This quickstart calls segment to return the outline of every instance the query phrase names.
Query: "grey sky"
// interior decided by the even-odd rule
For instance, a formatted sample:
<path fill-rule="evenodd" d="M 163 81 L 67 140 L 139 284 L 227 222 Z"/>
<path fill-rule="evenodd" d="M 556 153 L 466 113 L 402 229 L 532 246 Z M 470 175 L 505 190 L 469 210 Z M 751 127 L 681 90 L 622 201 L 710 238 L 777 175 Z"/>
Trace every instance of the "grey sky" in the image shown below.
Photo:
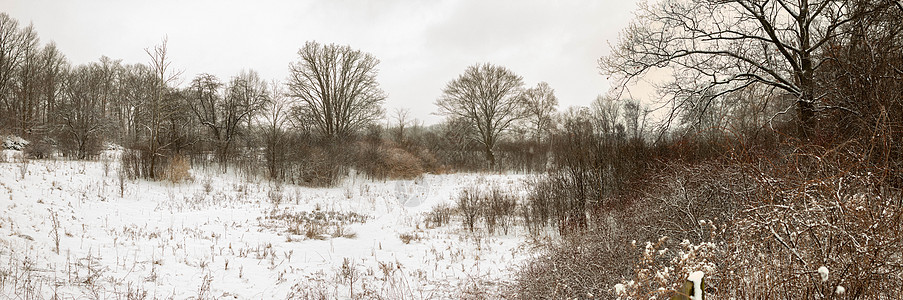
<path fill-rule="evenodd" d="M 385 106 L 389 112 L 400 106 L 411 109 L 413 116 L 430 124 L 440 120 L 433 103 L 440 95 L 445 83 L 457 77 L 469 65 L 486 62 L 502 65 L 523 76 L 528 87 L 545 80 L 555 89 L 562 108 L 578 105 L 588 105 L 596 96 L 607 91 L 609 82 L 599 74 L 596 59 L 605 54 L 632 17 L 637 1 L 579 0 L 557 1 L 275 1 L 190 1 L 186 0 L 142 1 L 98 1 L 0 0 L 0 9 L 24 24 L 33 23 L 43 42 L 54 41 L 74 65 L 94 61 L 103 55 L 129 63 L 145 63 L 149 60 L 143 49 L 158 44 L 166 34 L 173 66 L 184 71 L 180 79 L 185 84 L 198 73 L 207 72 L 226 80 L 246 67 L 258 71 L 263 78 L 283 80 L 288 76 L 288 64 L 295 60 L 297 50 L 308 40 L 347 45 L 373 54 L 381 61 L 379 78 L 381 86 L 389 95 Z"/>

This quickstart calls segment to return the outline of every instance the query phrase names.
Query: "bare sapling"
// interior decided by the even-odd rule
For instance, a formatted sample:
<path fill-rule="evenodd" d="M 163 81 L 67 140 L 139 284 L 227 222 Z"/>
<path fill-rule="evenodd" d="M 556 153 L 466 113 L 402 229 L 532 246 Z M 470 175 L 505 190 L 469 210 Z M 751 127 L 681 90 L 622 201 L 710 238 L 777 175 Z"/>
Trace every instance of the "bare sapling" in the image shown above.
<path fill-rule="evenodd" d="M 54 252 L 59 255 L 60 251 L 60 247 L 59 222 L 58 216 L 56 212 L 50 211 L 50 219 L 52 227 L 51 229 L 50 236 L 53 240 L 54 244 Z"/>
<path fill-rule="evenodd" d="M 26 173 L 27 175 L 28 167 L 30 161 L 28 158 L 21 154 L 17 154 L 15 158 L 19 168 L 18 169 L 20 174 L 20 178 L 24 180 Z"/>

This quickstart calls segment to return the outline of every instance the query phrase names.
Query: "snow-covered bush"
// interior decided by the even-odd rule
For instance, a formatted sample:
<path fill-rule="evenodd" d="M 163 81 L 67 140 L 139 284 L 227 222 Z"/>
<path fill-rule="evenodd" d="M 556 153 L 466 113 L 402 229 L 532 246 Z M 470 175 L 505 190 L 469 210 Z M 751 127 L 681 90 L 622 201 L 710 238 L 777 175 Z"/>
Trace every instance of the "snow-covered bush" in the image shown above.
<path fill-rule="evenodd" d="M 29 141 L 17 136 L 11 135 L 4 137 L 1 149 L 10 150 L 22 151 L 29 145 Z"/>
<path fill-rule="evenodd" d="M 689 275 L 703 273 L 709 274 L 717 270 L 717 263 L 723 259 L 725 245 L 706 242 L 694 245 L 687 240 L 682 241 L 676 249 L 668 248 L 668 237 L 662 237 L 656 243 L 646 242 L 642 250 L 633 277 L 619 283 L 612 287 L 612 293 L 619 299 L 669 299 L 677 295 L 690 296 L 694 295 L 683 295 L 682 288 L 685 284 Z M 637 247 L 635 241 L 632 246 Z"/>
<path fill-rule="evenodd" d="M 588 231 L 561 236 L 561 240 L 542 245 L 533 259 L 522 266 L 518 272 L 515 284 L 511 285 L 512 293 L 523 299 L 588 299 L 590 294 L 597 299 L 609 299 L 614 298 L 612 286 L 632 276 L 640 256 L 637 249 L 630 244 L 630 240 L 654 240 L 653 233 L 644 229 L 658 212 L 640 204 L 615 210 L 600 211 L 594 214 L 594 221 Z"/>
<path fill-rule="evenodd" d="M 888 160 L 873 160 L 869 158 L 869 144 L 858 145 L 854 141 L 829 150 L 813 146 L 802 147 L 787 155 L 757 166 L 751 173 L 759 174 L 756 188 L 751 190 L 743 200 L 746 208 L 736 219 L 731 252 L 724 264 L 727 268 L 722 273 L 721 290 L 724 297 L 737 297 L 753 291 L 758 294 L 800 299 L 833 297 L 840 286 L 850 298 L 886 299 L 897 298 L 903 287 L 903 242 L 900 238 L 900 230 L 903 226 L 903 194 L 900 173 Z"/>

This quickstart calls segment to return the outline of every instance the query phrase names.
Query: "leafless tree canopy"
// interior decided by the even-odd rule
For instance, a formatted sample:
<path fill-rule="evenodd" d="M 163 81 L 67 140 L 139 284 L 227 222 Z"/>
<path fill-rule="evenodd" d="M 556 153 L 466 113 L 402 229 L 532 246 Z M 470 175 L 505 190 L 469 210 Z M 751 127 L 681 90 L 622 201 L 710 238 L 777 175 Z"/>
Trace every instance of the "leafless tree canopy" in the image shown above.
<path fill-rule="evenodd" d="M 491 166 L 495 165 L 494 147 L 501 133 L 510 128 L 513 122 L 524 117 L 523 109 L 519 107 L 518 97 L 522 91 L 523 83 L 522 78 L 506 68 L 486 63 L 481 65 L 474 65 L 467 68 L 464 74 L 449 82 L 443 91 L 443 95 L 437 100 L 436 104 L 439 108 L 439 113 L 448 117 L 466 120 L 476 129 L 474 139 L 484 147 L 486 157 Z"/>
<path fill-rule="evenodd" d="M 387 95 L 380 89 L 376 79 L 379 60 L 372 55 L 349 47 L 332 44 L 324 45 L 312 41 L 307 43 L 298 52 L 299 59 L 290 65 L 291 74 L 288 83 L 289 95 L 298 100 L 297 114 L 305 122 L 309 122 L 319 133 L 328 138 L 336 138 L 349 136 L 382 115 L 382 105 Z"/>
<path fill-rule="evenodd" d="M 37 80 L 40 52 L 38 34 L 31 25 L 19 28 L 19 22 L 4 13 L 0 13 L 0 104 L 7 123 L 10 127 L 14 126 L 22 131 L 28 130 L 35 122 L 34 118 L 36 106 L 32 104 L 37 102 Z"/>
<path fill-rule="evenodd" d="M 148 148 L 150 152 L 149 173 L 150 178 L 154 179 L 158 178 L 157 161 L 161 151 L 169 146 L 169 143 L 161 143 L 161 134 L 164 130 L 165 120 L 169 118 L 174 111 L 165 103 L 166 99 L 166 94 L 169 90 L 171 85 L 179 76 L 181 72 L 175 72 L 171 66 L 172 60 L 168 57 L 167 42 L 167 38 L 164 38 L 160 44 L 150 48 L 144 49 L 150 59 L 150 66 L 153 72 L 155 87 L 147 105 L 149 117 L 145 126 L 149 132 L 149 137 Z"/>
<path fill-rule="evenodd" d="M 712 1 L 704 0 L 667 0 L 652 4 L 643 4 L 636 20 L 625 30 L 610 56 L 600 59 L 602 74 L 613 75 L 625 84 L 655 68 L 674 67 L 675 80 L 667 90 L 675 99 L 675 109 L 681 110 L 683 99 L 712 99 L 754 85 L 764 85 L 794 97 L 799 119 L 804 128 L 812 128 L 815 113 L 826 108 L 819 101 L 825 93 L 816 89 L 815 79 L 825 60 L 823 55 L 829 42 L 844 38 L 843 26 L 872 10 L 853 10 L 849 1 L 825 0 L 786 0 L 764 1 L 742 0 Z M 890 5 L 891 1 L 863 1 L 864 6 Z"/>
<path fill-rule="evenodd" d="M 62 131 L 72 142 L 77 159 L 85 159 L 89 152 L 90 142 L 96 144 L 101 135 L 110 124 L 103 114 L 102 105 L 103 86 L 106 82 L 105 72 L 100 64 L 92 64 L 79 66 L 70 71 L 64 86 L 65 101 L 61 101 L 58 115 Z"/>
<path fill-rule="evenodd" d="M 558 101 L 557 97 L 554 95 L 554 91 L 548 83 L 544 82 L 540 82 L 534 87 L 525 90 L 520 99 L 532 137 L 536 140 L 540 140 L 545 133 L 549 130 L 552 124 L 552 118 L 557 109 Z"/>
<path fill-rule="evenodd" d="M 219 130 L 219 117 L 217 112 L 220 106 L 221 98 L 219 91 L 223 84 L 215 75 L 205 73 L 197 75 L 192 81 L 188 90 L 187 99 L 188 106 L 200 121 L 202 125 L 209 127 L 215 132 Z"/>
<path fill-rule="evenodd" d="M 216 76 L 208 74 L 201 74 L 195 77 L 190 86 L 187 98 L 187 105 L 201 124 L 207 127 L 217 149 L 217 156 L 224 171 L 225 171 L 231 147 L 241 125 L 251 120 L 265 105 L 270 100 L 266 83 L 260 79 L 256 72 L 251 70 L 242 72 L 231 80 L 225 91 L 221 95 L 220 90 L 223 85 Z"/>
<path fill-rule="evenodd" d="M 264 154 L 267 162 L 267 170 L 270 178 L 278 180 L 284 178 L 284 163 L 288 150 L 286 149 L 286 130 L 289 126 L 290 120 L 290 111 L 293 104 L 290 97 L 286 97 L 282 88 L 282 84 L 274 80 L 269 84 L 271 100 L 267 102 L 263 111 L 262 116 L 259 120 L 263 128 L 263 134 L 265 145 L 266 145 Z"/>
<path fill-rule="evenodd" d="M 413 123 L 410 110 L 405 108 L 396 108 L 393 112 L 393 117 L 395 121 L 396 131 L 394 134 L 397 143 L 403 143 L 405 138 L 405 128 Z"/>

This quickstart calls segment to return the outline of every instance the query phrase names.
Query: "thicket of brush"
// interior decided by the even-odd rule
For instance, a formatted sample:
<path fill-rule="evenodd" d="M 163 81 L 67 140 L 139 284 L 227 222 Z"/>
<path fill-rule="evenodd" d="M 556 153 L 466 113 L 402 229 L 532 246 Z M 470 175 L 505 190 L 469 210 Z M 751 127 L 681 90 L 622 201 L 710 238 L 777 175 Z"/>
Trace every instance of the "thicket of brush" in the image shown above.
<path fill-rule="evenodd" d="M 707 299 L 895 299 L 903 292 L 903 236 L 903 127 L 903 53 L 899 39 L 858 40 L 832 49 L 819 82 L 826 96 L 819 101 L 826 109 L 818 113 L 816 127 L 797 130 L 793 119 L 748 122 L 733 112 L 719 126 L 695 126 L 650 147 L 648 138 L 630 147 L 629 139 L 613 138 L 601 127 L 578 118 L 566 119 L 552 145 L 553 166 L 527 198 L 533 220 L 557 226 L 562 238 L 546 245 L 539 256 L 523 265 L 510 293 L 518 298 L 543 299 L 580 298 L 670 299 L 692 271 L 705 271 Z"/>

